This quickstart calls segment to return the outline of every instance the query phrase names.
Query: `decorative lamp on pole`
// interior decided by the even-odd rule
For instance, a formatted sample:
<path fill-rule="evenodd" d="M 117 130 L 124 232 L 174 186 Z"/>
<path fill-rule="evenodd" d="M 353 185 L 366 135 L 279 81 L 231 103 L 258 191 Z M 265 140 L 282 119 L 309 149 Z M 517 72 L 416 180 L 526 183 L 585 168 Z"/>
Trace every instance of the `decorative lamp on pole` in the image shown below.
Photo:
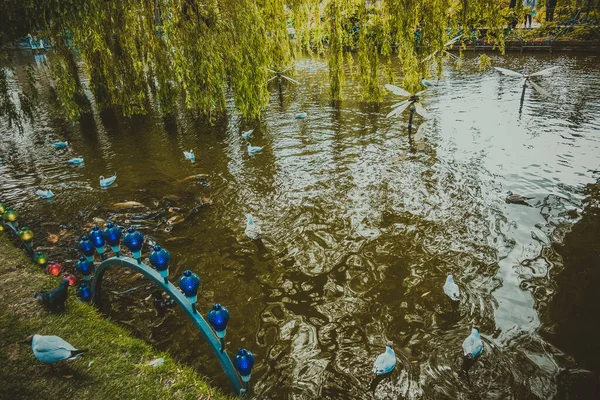
<path fill-rule="evenodd" d="M 3 215 L 8 207 L 8 205 L 3 202 L 0 202 L 0 215 Z M 2 224 L 0 224 L 0 232 L 3 231 L 4 231 L 4 225 Z"/>
<path fill-rule="evenodd" d="M 95 250 L 93 245 L 90 241 L 87 236 L 82 236 L 81 240 L 78 245 L 78 249 L 86 256 L 88 262 L 93 262 L 94 260 L 94 252 Z"/>
<path fill-rule="evenodd" d="M 72 286 L 76 284 L 77 280 L 76 276 L 73 274 L 66 272 L 63 275 L 63 280 L 67 280 L 69 282 L 69 286 Z"/>
<path fill-rule="evenodd" d="M 18 228 L 18 223 L 17 221 L 18 217 L 18 213 L 14 210 L 9 207 L 8 206 L 3 214 L 3 218 L 6 224 L 7 223 L 16 233 Z"/>
<path fill-rule="evenodd" d="M 34 262 L 41 267 L 45 267 L 48 262 L 48 257 L 43 253 L 39 251 L 35 254 Z"/>
<path fill-rule="evenodd" d="M 119 227 L 115 226 L 112 221 L 107 222 L 105 230 L 103 232 L 104 237 L 106 241 L 111 247 L 112 250 L 118 258 L 120 255 L 120 240 L 122 235 L 122 231 Z"/>
<path fill-rule="evenodd" d="M 254 364 L 255 360 L 253 354 L 249 351 L 243 348 L 237 353 L 237 354 L 234 360 L 234 365 L 246 385 L 246 392 L 249 388 L 249 383 L 251 376 L 252 368 Z"/>
<path fill-rule="evenodd" d="M 32 231 L 28 228 L 24 227 L 19 231 L 19 235 L 25 246 L 30 256 L 33 256 L 34 252 L 33 254 L 32 242 L 34 235 Z"/>
<path fill-rule="evenodd" d="M 127 229 L 127 234 L 124 236 L 123 241 L 124 245 L 132 252 L 133 258 L 137 260 L 138 264 L 142 263 L 141 262 L 141 250 L 143 246 L 144 240 L 144 236 L 138 231 L 131 227 Z"/>
<path fill-rule="evenodd" d="M 101 256 L 102 260 L 104 259 L 104 250 L 105 240 L 102 232 L 97 225 L 94 225 L 91 232 L 88 235 L 88 237 L 95 249 Z"/>
<path fill-rule="evenodd" d="M 225 349 L 225 345 L 224 338 L 226 334 L 226 329 L 228 321 L 230 317 L 229 311 L 223 306 L 219 304 L 215 304 L 212 309 L 208 312 L 207 319 L 215 331 L 221 343 L 221 347 L 220 351 L 223 352 Z"/>
<path fill-rule="evenodd" d="M 179 287 L 190 302 L 192 307 L 193 312 L 196 313 L 196 308 L 195 304 L 197 300 L 197 295 L 198 289 L 200 285 L 200 280 L 198 276 L 190 271 L 191 270 L 186 270 L 179 280 Z"/>
<path fill-rule="evenodd" d="M 31 243 L 33 239 L 34 235 L 32 231 L 28 228 L 26 227 L 22 227 L 19 233 L 19 235 L 20 237 L 23 242 L 27 243 Z"/>
<path fill-rule="evenodd" d="M 46 271 L 50 274 L 56 276 L 58 276 L 60 273 L 62 269 L 62 268 L 61 264 L 54 262 L 50 262 L 47 264 Z"/>
<path fill-rule="evenodd" d="M 79 287 L 77 291 L 77 294 L 79 298 L 83 301 L 87 302 L 91 300 L 92 298 L 92 292 L 88 285 L 86 283 L 82 283 Z"/>
<path fill-rule="evenodd" d="M 168 284 L 168 270 L 170 258 L 170 254 L 167 250 L 162 248 L 158 245 L 155 245 L 149 257 L 150 262 L 156 269 L 160 274 L 163 279 L 165 284 Z"/>
<path fill-rule="evenodd" d="M 87 262 L 85 257 L 81 256 L 79 261 L 76 265 L 76 270 L 83 276 L 85 281 L 89 281 L 91 279 L 91 275 L 93 271 L 93 264 Z"/>

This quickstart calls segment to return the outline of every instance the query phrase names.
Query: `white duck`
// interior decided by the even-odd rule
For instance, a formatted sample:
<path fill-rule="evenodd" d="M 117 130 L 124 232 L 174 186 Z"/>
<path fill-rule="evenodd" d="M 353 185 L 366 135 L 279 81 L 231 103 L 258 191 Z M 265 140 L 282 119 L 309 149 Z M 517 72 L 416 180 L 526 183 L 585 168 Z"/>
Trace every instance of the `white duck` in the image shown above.
<path fill-rule="evenodd" d="M 79 156 L 81 157 L 70 158 L 72 159 L 67 160 L 67 162 L 73 165 L 79 165 L 83 163 L 84 161 L 83 157 Z"/>
<path fill-rule="evenodd" d="M 246 214 L 247 219 L 246 230 L 245 228 L 245 233 L 250 239 L 255 240 L 260 240 L 262 237 L 262 232 L 260 228 L 255 223 L 251 214 Z"/>
<path fill-rule="evenodd" d="M 476 328 L 472 328 L 471 334 L 465 339 L 462 345 L 464 354 L 464 357 L 475 360 L 482 354 L 484 349 L 479 330 Z"/>
<path fill-rule="evenodd" d="M 58 336 L 45 336 L 36 334 L 28 337 L 20 343 L 31 345 L 34 355 L 37 359 L 43 363 L 50 364 L 60 361 L 74 359 L 80 356 L 86 350 L 79 350 Z"/>
<path fill-rule="evenodd" d="M 193 162 L 195 161 L 195 156 L 193 150 L 188 150 L 190 151 L 185 151 L 183 152 L 186 159 L 187 160 L 189 160 Z"/>
<path fill-rule="evenodd" d="M 393 349 L 393 345 L 390 341 L 386 345 L 386 350 L 377 357 L 374 363 L 372 372 L 375 376 L 379 375 L 383 375 L 391 372 L 395 368 L 396 362 L 396 357 Z"/>
<path fill-rule="evenodd" d="M 54 142 L 53 145 L 56 148 L 66 148 L 69 144 L 69 142 L 67 141 L 57 141 L 59 142 Z"/>
<path fill-rule="evenodd" d="M 248 139 L 252 134 L 254 130 L 252 129 L 247 131 L 242 131 L 241 135 L 243 139 Z"/>
<path fill-rule="evenodd" d="M 260 152 L 264 147 L 252 146 L 249 142 L 247 147 L 248 151 L 248 154 L 251 155 L 255 154 Z"/>
<path fill-rule="evenodd" d="M 113 184 L 117 177 L 116 172 L 112 177 L 104 178 L 104 176 L 100 176 L 99 180 L 101 188 L 106 188 L 112 184 Z"/>
<path fill-rule="evenodd" d="M 54 193 L 49 189 L 45 190 L 39 189 L 34 192 L 40 197 L 45 199 L 49 199 L 54 197 Z"/>
<path fill-rule="evenodd" d="M 453 276 L 452 274 L 449 274 L 443 287 L 444 294 L 445 293 L 452 301 L 456 301 L 456 302 L 460 301 L 460 290 L 458 286 L 454 281 Z"/>

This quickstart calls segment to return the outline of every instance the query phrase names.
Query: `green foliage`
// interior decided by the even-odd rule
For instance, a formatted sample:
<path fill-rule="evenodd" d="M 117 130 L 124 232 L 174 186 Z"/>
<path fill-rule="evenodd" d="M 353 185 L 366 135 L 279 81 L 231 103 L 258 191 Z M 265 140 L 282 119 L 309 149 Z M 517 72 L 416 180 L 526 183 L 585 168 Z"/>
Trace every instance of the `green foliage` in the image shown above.
<path fill-rule="evenodd" d="M 51 0 L 46 2 L 6 0 L 8 6 L 0 9 L 4 24 L 0 29 L 0 45 L 31 33 L 51 40 L 57 47 L 50 69 L 56 85 L 56 94 L 69 119 L 74 120 L 87 111 L 80 81 L 80 74 L 87 76 L 96 106 L 101 109 L 112 108 L 127 116 L 146 113 L 153 92 L 163 114 L 170 115 L 177 113 L 180 99 L 187 109 L 213 119 L 227 112 L 226 95 L 230 90 L 237 110 L 245 117 L 259 117 L 269 98 L 266 83 L 269 77 L 266 68 L 282 70 L 292 64 L 296 51 L 308 51 L 328 55 L 331 97 L 336 102 L 341 100 L 346 66 L 344 52 L 358 51 L 357 71 L 362 87 L 363 100 L 381 101 L 384 92 L 380 81 L 382 73 L 391 81 L 391 69 L 381 59 L 395 50 L 403 65 L 403 85 L 410 91 L 419 91 L 421 77 L 430 75 L 432 65 L 441 74 L 441 56 L 444 43 L 462 29 L 469 31 L 472 26 L 486 26 L 485 35 L 503 47 L 503 29 L 507 24 L 506 4 L 481 0 L 342 0 L 127 0 L 117 1 L 91 0 Z M 21 113 L 11 106 L 10 97 L 0 91 L 0 117 L 5 116 L 11 122 L 18 123 Z M 288 27 L 294 28 L 296 39 L 292 41 L 288 38 Z M 78 69 L 77 56 L 83 61 L 83 70 Z"/>
<path fill-rule="evenodd" d="M 483 71 L 487 69 L 491 66 L 492 63 L 490 58 L 484 53 L 480 55 L 478 62 L 478 67 L 479 71 Z"/>

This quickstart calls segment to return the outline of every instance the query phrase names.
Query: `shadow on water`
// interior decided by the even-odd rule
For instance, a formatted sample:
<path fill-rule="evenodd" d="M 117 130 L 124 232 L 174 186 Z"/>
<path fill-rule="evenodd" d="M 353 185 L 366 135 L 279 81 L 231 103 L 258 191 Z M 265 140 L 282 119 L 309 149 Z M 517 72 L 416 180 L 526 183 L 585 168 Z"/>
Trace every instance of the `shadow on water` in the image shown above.
<path fill-rule="evenodd" d="M 545 330 L 548 340 L 575 358 L 559 376 L 560 388 L 559 392 L 563 398 L 574 399 L 594 398 L 600 391 L 600 321 L 597 317 L 600 313 L 600 242 L 597 237 L 600 230 L 600 183 L 587 185 L 585 206 L 581 219 L 565 237 L 563 245 L 556 245 L 556 252 L 562 256 L 562 270 L 557 274 L 556 281 L 557 291 L 545 310 L 547 320 Z"/>

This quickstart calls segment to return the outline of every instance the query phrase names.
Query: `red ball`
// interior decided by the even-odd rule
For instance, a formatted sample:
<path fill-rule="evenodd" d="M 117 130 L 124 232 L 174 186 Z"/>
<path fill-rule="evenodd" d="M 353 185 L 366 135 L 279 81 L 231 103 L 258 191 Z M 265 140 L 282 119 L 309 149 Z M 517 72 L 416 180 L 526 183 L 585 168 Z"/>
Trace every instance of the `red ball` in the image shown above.
<path fill-rule="evenodd" d="M 59 264 L 55 262 L 49 262 L 46 267 L 47 273 L 52 274 L 50 275 L 58 276 L 60 273 L 62 269 L 62 266 Z"/>
<path fill-rule="evenodd" d="M 77 280 L 76 276 L 70 273 L 67 273 L 67 272 L 63 274 L 63 279 L 69 281 L 69 286 L 72 286 L 76 284 Z"/>

